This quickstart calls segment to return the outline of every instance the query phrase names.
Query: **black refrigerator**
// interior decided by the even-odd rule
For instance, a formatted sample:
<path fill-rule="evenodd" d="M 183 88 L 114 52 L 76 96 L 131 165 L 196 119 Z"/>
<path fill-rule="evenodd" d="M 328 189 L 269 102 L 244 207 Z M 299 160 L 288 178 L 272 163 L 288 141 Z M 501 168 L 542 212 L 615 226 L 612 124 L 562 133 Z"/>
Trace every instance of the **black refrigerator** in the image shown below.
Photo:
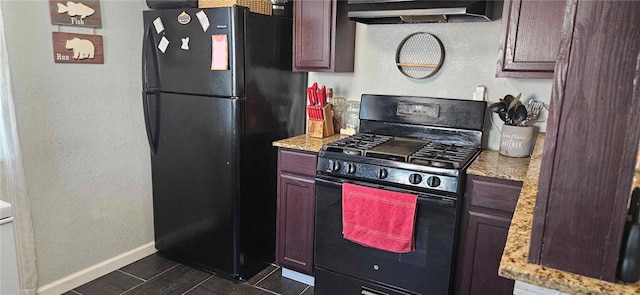
<path fill-rule="evenodd" d="M 305 133 L 304 111 L 306 74 L 291 72 L 292 24 L 290 19 L 251 13 L 248 9 L 236 6 L 227 8 L 164 10 L 144 11 L 143 78 L 143 109 L 151 155 L 155 244 L 160 253 L 182 263 L 237 279 L 248 279 L 275 259 L 276 176 L 277 152 L 272 141 Z"/>

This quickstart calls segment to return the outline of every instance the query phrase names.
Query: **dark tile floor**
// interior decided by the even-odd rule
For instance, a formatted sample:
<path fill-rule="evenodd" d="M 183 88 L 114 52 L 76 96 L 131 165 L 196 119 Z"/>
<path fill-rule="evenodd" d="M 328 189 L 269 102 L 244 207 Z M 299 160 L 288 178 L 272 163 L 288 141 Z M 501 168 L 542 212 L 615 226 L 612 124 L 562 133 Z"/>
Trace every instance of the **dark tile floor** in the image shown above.
<path fill-rule="evenodd" d="M 219 277 L 164 258 L 157 254 L 153 254 L 149 256 L 65 293 L 62 295 L 98 295 L 125 294 L 129 295 L 138 294 L 168 294 L 207 295 L 211 294 L 218 295 L 271 295 L 275 294 L 288 295 L 314 295 L 313 287 L 285 278 L 281 276 L 281 268 L 275 265 L 270 265 L 252 278 L 242 283 Z"/>

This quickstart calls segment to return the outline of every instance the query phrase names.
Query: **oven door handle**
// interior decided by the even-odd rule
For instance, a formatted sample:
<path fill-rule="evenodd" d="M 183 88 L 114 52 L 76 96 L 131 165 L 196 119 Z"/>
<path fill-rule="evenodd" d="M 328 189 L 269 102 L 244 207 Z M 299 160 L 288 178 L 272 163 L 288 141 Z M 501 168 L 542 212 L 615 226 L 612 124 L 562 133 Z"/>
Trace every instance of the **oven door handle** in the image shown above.
<path fill-rule="evenodd" d="M 414 191 L 392 187 L 386 187 L 382 188 L 377 185 L 370 184 L 354 181 L 348 181 L 340 179 L 327 177 L 322 177 L 316 176 L 315 181 L 317 186 L 319 185 L 336 188 L 340 188 L 344 182 L 352 183 L 358 185 L 379 189 L 397 192 L 413 194 L 417 195 L 419 203 L 425 203 L 429 205 L 434 206 L 446 208 L 456 208 L 457 199 L 421 192 Z"/>

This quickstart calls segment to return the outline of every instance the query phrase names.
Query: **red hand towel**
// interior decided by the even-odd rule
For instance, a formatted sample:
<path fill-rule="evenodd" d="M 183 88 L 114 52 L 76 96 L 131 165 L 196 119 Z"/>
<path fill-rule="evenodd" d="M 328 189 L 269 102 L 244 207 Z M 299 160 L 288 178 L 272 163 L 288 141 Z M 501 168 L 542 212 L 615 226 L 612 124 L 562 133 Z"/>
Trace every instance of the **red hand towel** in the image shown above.
<path fill-rule="evenodd" d="M 360 244 L 366 246 L 397 253 L 406 253 L 414 250 L 414 228 L 416 209 L 417 195 L 389 191 L 344 183 L 342 189 L 343 234 L 344 238 Z"/>

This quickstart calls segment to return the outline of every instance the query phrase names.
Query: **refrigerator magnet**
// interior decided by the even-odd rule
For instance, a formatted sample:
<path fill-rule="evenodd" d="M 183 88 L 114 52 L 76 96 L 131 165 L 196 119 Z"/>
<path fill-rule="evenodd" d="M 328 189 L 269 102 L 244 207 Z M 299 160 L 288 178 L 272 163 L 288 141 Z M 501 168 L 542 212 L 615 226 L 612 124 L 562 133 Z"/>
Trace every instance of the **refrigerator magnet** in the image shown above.
<path fill-rule="evenodd" d="M 181 11 L 183 12 L 179 14 L 177 18 L 178 23 L 182 24 L 180 25 L 185 25 L 191 22 L 191 16 L 184 11 Z"/>
<path fill-rule="evenodd" d="M 163 23 L 160 17 L 157 17 L 153 22 L 153 24 L 157 33 L 157 34 L 161 34 L 160 33 L 165 30 L 164 29 Z"/>
<path fill-rule="evenodd" d="M 186 38 L 181 38 L 182 43 L 181 48 L 181 49 L 185 50 L 189 50 L 189 40 L 190 38 L 188 37 L 184 37 Z"/>
<path fill-rule="evenodd" d="M 210 25 L 210 23 L 206 14 L 202 9 L 201 11 L 197 12 L 196 15 L 201 26 L 203 30 L 203 32 L 206 32 L 208 29 Z"/>
<path fill-rule="evenodd" d="M 159 43 L 158 48 L 162 53 L 166 53 L 165 52 L 169 44 L 169 42 L 167 38 L 163 36 Z"/>
<path fill-rule="evenodd" d="M 222 34 L 220 35 L 212 35 L 212 59 L 211 70 L 228 70 L 228 48 L 227 35 Z"/>

